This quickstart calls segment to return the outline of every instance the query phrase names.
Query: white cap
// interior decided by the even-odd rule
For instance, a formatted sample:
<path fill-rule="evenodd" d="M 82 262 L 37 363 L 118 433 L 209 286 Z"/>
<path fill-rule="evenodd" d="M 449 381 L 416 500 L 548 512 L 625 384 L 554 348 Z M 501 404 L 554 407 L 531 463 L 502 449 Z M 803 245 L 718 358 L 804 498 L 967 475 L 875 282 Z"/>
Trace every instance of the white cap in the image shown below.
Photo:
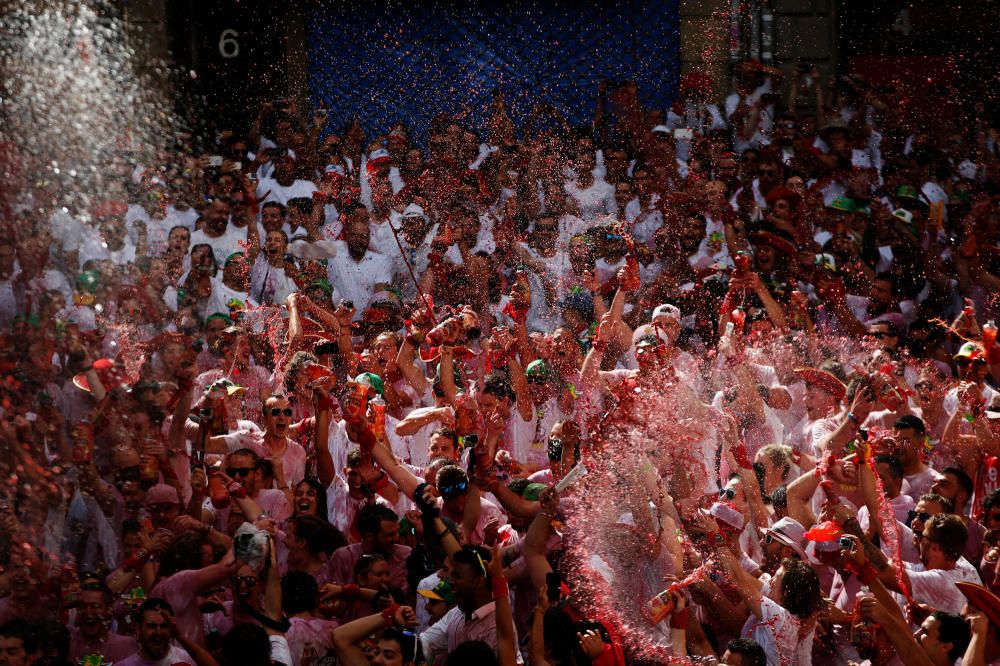
<path fill-rule="evenodd" d="M 347 174 L 342 164 L 329 164 L 324 169 L 324 175 L 334 173 L 339 175 L 343 177 Z"/>
<path fill-rule="evenodd" d="M 681 312 L 679 308 L 671 304 L 661 304 L 654 309 L 651 317 L 651 321 L 655 322 L 659 316 L 665 316 L 679 323 L 681 319 Z"/>
<path fill-rule="evenodd" d="M 404 210 L 402 214 L 402 218 L 411 218 L 418 217 L 426 220 L 427 216 L 423 208 L 417 204 L 411 202 Z"/>
<path fill-rule="evenodd" d="M 265 137 L 262 137 L 260 141 L 259 152 L 267 149 L 273 149 L 277 148 L 276 143 Z"/>
<path fill-rule="evenodd" d="M 379 159 L 385 158 L 389 158 L 390 156 L 389 152 L 384 148 L 377 148 L 369 153 L 368 158 L 369 161 L 373 161 Z"/>
<path fill-rule="evenodd" d="M 653 133 L 659 133 L 670 134 L 671 132 L 670 128 L 665 125 L 658 125 L 653 127 L 651 131 Z"/>
<path fill-rule="evenodd" d="M 732 504 L 721 502 L 716 502 L 709 508 L 709 514 L 717 520 L 723 522 L 736 531 L 741 531 L 746 523 L 744 517 Z"/>

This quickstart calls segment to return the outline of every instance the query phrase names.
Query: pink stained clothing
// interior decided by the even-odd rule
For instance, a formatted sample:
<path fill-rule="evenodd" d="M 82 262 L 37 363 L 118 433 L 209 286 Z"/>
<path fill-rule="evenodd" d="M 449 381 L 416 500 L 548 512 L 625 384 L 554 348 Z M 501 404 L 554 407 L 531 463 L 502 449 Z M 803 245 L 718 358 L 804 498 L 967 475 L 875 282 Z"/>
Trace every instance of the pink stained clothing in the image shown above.
<path fill-rule="evenodd" d="M 285 634 L 290 649 L 293 666 L 313 666 L 334 649 L 333 640 L 333 630 L 339 625 L 336 621 L 319 618 L 307 619 L 293 616 L 290 620 L 291 627 Z"/>
<path fill-rule="evenodd" d="M 351 544 L 335 550 L 330 558 L 328 566 L 328 580 L 337 584 L 354 583 L 353 568 L 363 553 L 361 544 Z M 387 557 L 390 569 L 390 584 L 406 592 L 408 590 L 406 561 L 410 554 L 412 548 L 399 544 L 394 544 L 390 553 Z"/>
<path fill-rule="evenodd" d="M 340 530 L 350 543 L 356 543 L 359 539 L 355 525 L 357 513 L 369 500 L 364 499 L 360 500 L 355 499 L 350 496 L 348 484 L 338 473 L 327 489 L 327 508 L 329 522 Z M 393 510 L 392 505 L 384 498 L 376 495 L 375 502 Z"/>
<path fill-rule="evenodd" d="M 801 620 L 765 595 L 761 600 L 761 618 L 751 616 L 743 627 L 742 636 L 754 639 L 765 651 L 768 666 L 808 666 L 812 663 L 811 656 L 814 633 L 812 628 L 803 636 Z"/>
<path fill-rule="evenodd" d="M 489 645 L 495 652 L 497 647 L 495 603 L 491 602 L 475 610 L 467 619 L 460 608 L 455 607 L 450 610 L 436 623 L 419 635 L 424 654 L 431 663 L 448 666 L 447 656 L 461 643 L 468 641 L 482 641 Z M 518 663 L 523 663 L 519 651 L 517 657 Z M 517 638 L 515 634 L 514 644 L 517 645 Z M 450 666 L 459 666 L 457 663 Z"/>
<path fill-rule="evenodd" d="M 105 662 L 112 663 L 120 662 L 134 654 L 138 651 L 138 646 L 135 640 L 129 637 L 109 632 L 105 640 L 98 645 L 88 644 L 82 635 L 78 627 L 70 627 L 70 641 L 69 660 L 74 663 L 81 661 L 84 656 L 90 654 L 98 654 L 102 656 Z"/>
<path fill-rule="evenodd" d="M 492 520 L 496 520 L 499 526 L 505 525 L 509 522 L 506 515 L 497 505 L 485 498 L 480 498 L 481 506 L 482 507 L 473 534 L 469 536 L 469 542 L 474 545 L 482 545 L 485 537 L 485 526 Z M 463 517 L 449 514 L 444 510 L 443 500 L 438 497 L 438 506 L 442 510 L 442 514 L 461 525 Z"/>
<path fill-rule="evenodd" d="M 193 666 L 196 662 L 185 650 L 176 645 L 172 645 L 167 655 L 162 659 L 154 661 L 145 660 L 138 651 L 121 661 L 115 662 L 115 666 L 174 666 L 178 664 L 188 664 Z"/>
<path fill-rule="evenodd" d="M 159 597 L 165 599 L 171 606 L 174 612 L 177 629 L 192 640 L 200 644 L 204 644 L 204 625 L 198 602 L 198 596 L 201 591 L 196 583 L 200 570 L 182 570 L 158 582 L 153 588 L 148 597 Z"/>
<path fill-rule="evenodd" d="M 937 609 L 959 616 L 967 600 L 954 584 L 963 581 L 981 585 L 982 581 L 979 575 L 969 562 L 960 557 L 954 568 L 949 570 L 935 569 L 926 571 L 922 564 L 906 564 L 913 599 L 917 602 L 930 605 Z"/>
<path fill-rule="evenodd" d="M 264 489 L 252 498 L 266 515 L 280 524 L 292 516 L 292 508 L 284 492 L 274 489 Z M 230 531 L 231 506 L 221 509 L 214 508 L 209 498 L 205 498 L 202 507 L 215 517 L 212 524 L 215 529 L 226 534 L 231 534 L 239 525 L 234 525 Z"/>
<path fill-rule="evenodd" d="M 262 414 L 263 404 L 261 396 L 271 394 L 273 390 L 271 379 L 271 373 L 261 366 L 249 366 L 241 370 L 235 367 L 227 374 L 228 368 L 219 367 L 202 373 L 195 379 L 195 395 L 201 395 L 216 381 L 222 379 L 229 379 L 234 383 L 247 389 L 241 404 L 243 412 L 239 417 L 258 423 L 262 423 Z"/>

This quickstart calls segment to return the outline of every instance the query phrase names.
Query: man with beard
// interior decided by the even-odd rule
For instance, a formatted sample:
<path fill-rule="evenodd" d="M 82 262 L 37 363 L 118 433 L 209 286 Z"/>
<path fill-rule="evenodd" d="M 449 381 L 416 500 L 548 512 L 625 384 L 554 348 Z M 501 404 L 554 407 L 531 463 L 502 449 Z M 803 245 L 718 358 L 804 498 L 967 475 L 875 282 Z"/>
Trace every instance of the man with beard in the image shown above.
<path fill-rule="evenodd" d="M 259 202 L 273 201 L 286 206 L 291 199 L 300 198 L 307 198 L 311 200 L 313 193 L 317 191 L 315 184 L 310 181 L 296 178 L 296 157 L 294 152 L 289 149 L 276 153 L 272 158 L 274 171 L 271 177 L 260 178 L 256 191 L 256 196 Z"/>
<path fill-rule="evenodd" d="M 201 228 L 191 234 L 190 245 L 193 249 L 196 245 L 205 244 L 211 248 L 217 264 L 224 264 L 226 258 L 235 252 L 241 251 L 240 242 L 242 238 L 242 233 L 234 233 L 228 229 L 231 209 L 231 203 L 228 199 L 219 197 L 213 200 L 203 215 Z"/>
<path fill-rule="evenodd" d="M 407 267 L 407 262 L 418 278 L 427 272 L 431 247 L 431 241 L 435 236 L 439 225 L 431 224 L 423 208 L 414 203 L 407 206 L 394 225 L 403 250 L 402 254 L 394 239 L 390 238 L 379 249 L 386 256 L 392 258 L 393 274 L 396 284 L 404 285 L 404 293 L 409 298 L 415 297 L 416 293 L 412 278 Z M 392 225 L 394 220 L 390 219 Z"/>
<path fill-rule="evenodd" d="M 84 582 L 79 593 L 76 620 L 76 626 L 70 629 L 70 660 L 75 663 L 79 662 L 87 655 L 100 655 L 105 663 L 115 663 L 123 660 L 137 651 L 137 644 L 132 638 L 110 632 L 112 593 L 106 586 L 96 581 Z"/>
<path fill-rule="evenodd" d="M 195 662 L 187 652 L 172 642 L 174 627 L 173 611 L 168 602 L 159 598 L 150 598 L 141 605 L 137 613 L 139 619 L 137 633 L 139 648 L 138 652 L 123 660 L 116 663 L 120 666 L 169 666 L 180 663 L 194 664 Z"/>
<path fill-rule="evenodd" d="M 329 281 L 345 299 L 357 307 L 356 318 L 360 316 L 371 295 L 388 287 L 392 282 L 392 260 L 385 255 L 369 249 L 371 235 L 370 222 L 370 214 L 360 203 L 346 206 L 342 212 L 344 223 L 344 241 L 337 241 L 337 256 L 329 261 L 328 272 Z"/>
<path fill-rule="evenodd" d="M 271 305 L 283 303 L 288 296 L 297 289 L 294 279 L 298 272 L 295 263 L 288 260 L 288 236 L 283 230 L 268 231 L 262 249 L 256 224 L 248 224 L 247 229 L 247 262 L 250 266 L 250 297 L 262 305 Z"/>

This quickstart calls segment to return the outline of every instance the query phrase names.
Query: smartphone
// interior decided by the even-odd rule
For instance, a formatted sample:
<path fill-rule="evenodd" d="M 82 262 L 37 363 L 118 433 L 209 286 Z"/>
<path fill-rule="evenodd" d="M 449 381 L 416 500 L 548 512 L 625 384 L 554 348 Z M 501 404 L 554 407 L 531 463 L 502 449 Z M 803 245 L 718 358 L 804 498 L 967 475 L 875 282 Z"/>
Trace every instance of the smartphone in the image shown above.
<path fill-rule="evenodd" d="M 694 130 L 690 128 L 678 128 L 673 130 L 673 135 L 675 139 L 692 140 L 694 137 Z"/>
<path fill-rule="evenodd" d="M 550 604 L 558 603 L 560 599 L 562 580 L 561 575 L 555 571 L 546 573 L 546 588 L 547 598 Z"/>
<path fill-rule="evenodd" d="M 221 167 L 223 163 L 224 159 L 221 155 L 211 155 L 209 158 L 209 166 L 214 167 Z"/>

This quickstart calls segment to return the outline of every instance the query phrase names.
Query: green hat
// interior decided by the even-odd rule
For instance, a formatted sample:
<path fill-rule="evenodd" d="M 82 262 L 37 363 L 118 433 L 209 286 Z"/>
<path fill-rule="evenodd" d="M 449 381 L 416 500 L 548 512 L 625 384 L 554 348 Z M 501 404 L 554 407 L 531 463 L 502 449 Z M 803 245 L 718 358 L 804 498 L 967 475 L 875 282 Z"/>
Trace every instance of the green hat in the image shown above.
<path fill-rule="evenodd" d="M 525 369 L 525 374 L 527 378 L 543 381 L 549 378 L 549 368 L 543 359 L 536 359 L 527 365 Z"/>
<path fill-rule="evenodd" d="M 828 208 L 847 213 L 853 213 L 857 212 L 857 207 L 855 202 L 850 198 L 843 196 L 838 196 L 829 204 Z"/>
<path fill-rule="evenodd" d="M 968 359 L 976 361 L 986 362 L 986 357 L 982 347 L 978 343 L 969 341 L 964 343 L 953 357 L 954 360 L 961 359 Z"/>
<path fill-rule="evenodd" d="M 224 267 L 227 267 L 230 263 L 232 261 L 239 257 L 241 258 L 245 256 L 243 252 L 233 252 L 225 259 L 224 263 Z"/>
<path fill-rule="evenodd" d="M 356 376 L 354 380 L 356 382 L 370 387 L 380 395 L 384 395 L 384 382 L 380 376 L 370 372 L 365 372 Z"/>
<path fill-rule="evenodd" d="M 528 483 L 521 493 L 522 498 L 529 501 L 537 501 L 541 493 L 548 487 L 546 484 L 538 483 Z"/>
<path fill-rule="evenodd" d="M 100 276 L 97 270 L 90 269 L 83 271 L 77 276 L 76 285 L 78 291 L 94 294 L 100 285 Z"/>
<path fill-rule="evenodd" d="M 443 601 L 449 605 L 453 605 L 457 603 L 457 598 L 450 584 L 447 580 L 442 580 L 433 589 L 418 589 L 417 592 L 420 595 L 432 600 Z"/>
<path fill-rule="evenodd" d="M 321 288 L 328 297 L 332 295 L 333 291 L 333 286 L 325 279 L 321 278 L 311 282 L 308 286 L 309 289 L 316 288 Z"/>
<path fill-rule="evenodd" d="M 897 190 L 895 196 L 899 198 L 915 200 L 920 200 L 920 197 L 916 189 L 912 185 L 902 184 Z"/>

